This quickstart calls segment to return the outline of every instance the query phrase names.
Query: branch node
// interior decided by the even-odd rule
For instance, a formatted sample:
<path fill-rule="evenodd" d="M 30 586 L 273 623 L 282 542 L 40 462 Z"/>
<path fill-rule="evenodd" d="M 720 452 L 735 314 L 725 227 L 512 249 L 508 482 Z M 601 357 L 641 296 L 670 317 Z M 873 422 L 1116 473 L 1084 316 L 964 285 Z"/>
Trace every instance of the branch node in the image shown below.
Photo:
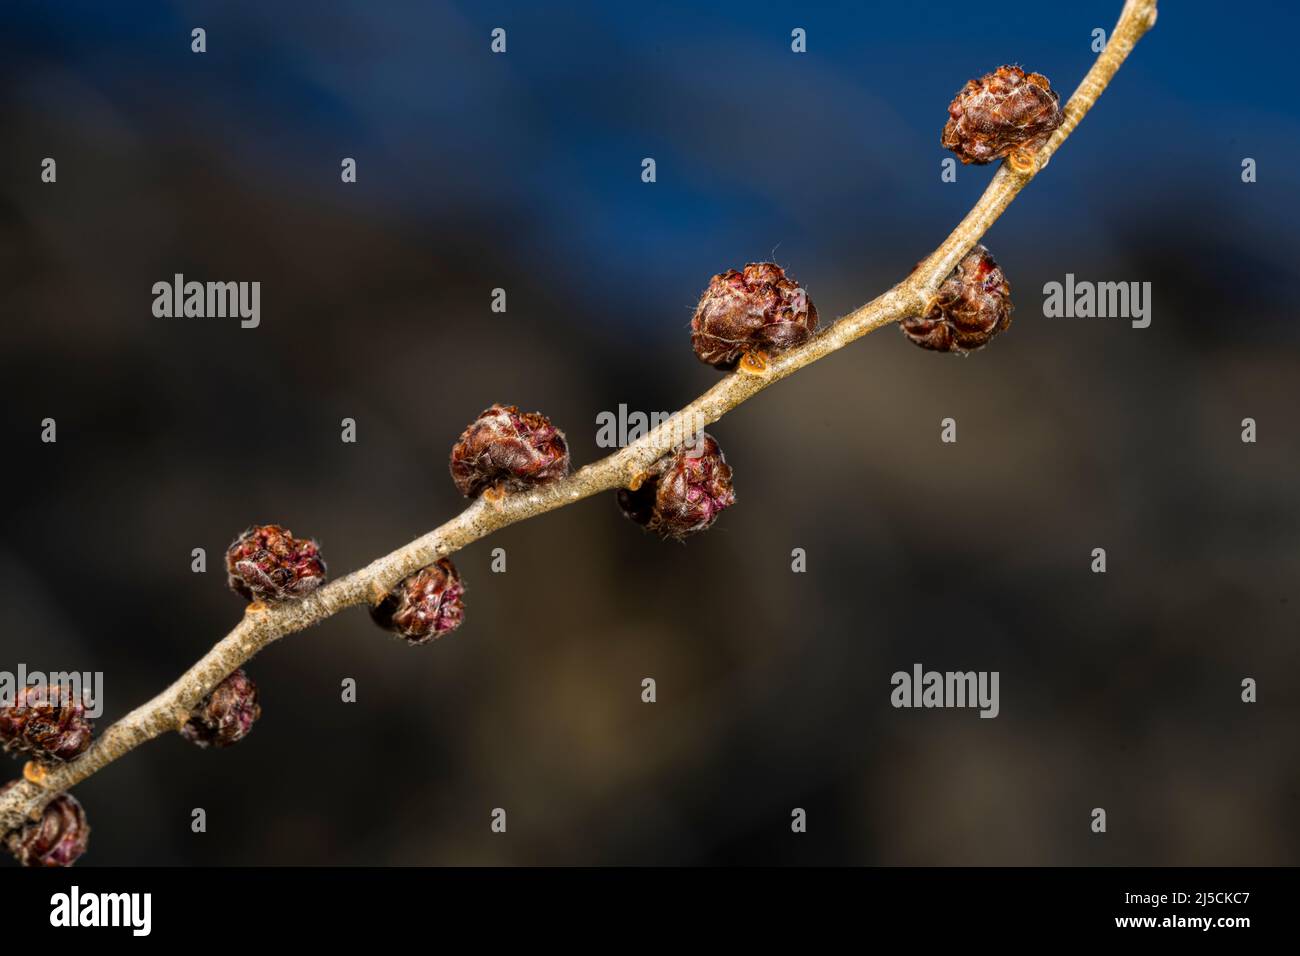
<path fill-rule="evenodd" d="M 1007 163 L 1014 172 L 1021 175 L 1032 176 L 1046 166 L 1046 159 L 1040 165 L 1035 151 L 1026 149 L 1017 149 L 1010 152 L 1007 157 Z"/>
<path fill-rule="evenodd" d="M 744 374 L 763 376 L 770 372 L 770 361 L 768 355 L 761 351 L 750 351 L 745 353 L 737 366 L 738 371 Z"/>
<path fill-rule="evenodd" d="M 503 507 L 507 495 L 507 491 L 504 484 L 499 483 L 485 489 L 482 493 L 482 498 L 488 502 L 495 510 L 500 511 Z"/>

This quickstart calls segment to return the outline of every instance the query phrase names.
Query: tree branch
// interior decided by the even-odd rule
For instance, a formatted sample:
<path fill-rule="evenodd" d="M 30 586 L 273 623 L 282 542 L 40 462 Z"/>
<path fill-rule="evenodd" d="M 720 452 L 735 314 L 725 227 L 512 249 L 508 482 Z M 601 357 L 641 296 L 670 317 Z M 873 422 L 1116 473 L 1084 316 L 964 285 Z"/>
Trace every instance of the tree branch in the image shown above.
<path fill-rule="evenodd" d="M 298 601 L 267 607 L 250 606 L 240 623 L 168 688 L 112 725 L 77 759 L 49 770 L 39 785 L 26 779 L 0 797 L 0 835 L 20 827 L 25 816 L 35 820 L 48 801 L 152 738 L 180 728 L 195 707 L 231 672 L 276 640 L 311 626 L 346 608 L 378 601 L 401 579 L 499 529 L 600 493 L 627 486 L 682 438 L 681 422 L 706 426 L 777 381 L 881 327 L 922 312 L 940 285 L 1019 193 L 1044 166 L 1100 96 L 1140 38 L 1156 22 L 1157 0 L 1127 0 L 1107 45 L 1064 108 L 1065 120 L 1036 154 L 1032 170 L 1020 174 L 1003 162 L 978 202 L 941 245 L 898 285 L 834 323 L 802 346 L 774 357 L 762 373 L 738 371 L 726 377 L 667 421 L 633 443 L 559 481 L 493 502 L 483 496 L 442 526 Z"/>

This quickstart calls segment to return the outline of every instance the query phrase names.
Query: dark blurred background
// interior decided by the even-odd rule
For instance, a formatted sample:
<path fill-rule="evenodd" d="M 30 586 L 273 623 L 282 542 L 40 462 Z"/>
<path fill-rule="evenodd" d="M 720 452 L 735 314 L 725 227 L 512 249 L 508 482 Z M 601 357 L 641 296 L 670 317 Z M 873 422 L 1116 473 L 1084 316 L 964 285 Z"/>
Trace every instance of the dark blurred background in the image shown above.
<path fill-rule="evenodd" d="M 1299 15 L 1285 3 L 1251 3 L 1248 16 L 1189 0 L 1163 3 L 1159 21 L 1078 132 L 987 236 L 1018 301 L 1012 330 L 967 360 L 920 351 L 888 328 L 766 392 L 712 428 L 735 468 L 739 503 L 708 533 L 677 547 L 641 534 L 606 495 L 503 531 L 455 556 L 469 586 L 467 624 L 437 645 L 408 650 L 354 610 L 273 646 L 251 664 L 266 712 L 250 739 L 226 752 L 199 752 L 174 735 L 144 747 L 77 788 L 95 829 L 87 864 L 677 864 L 710 863 L 1029 864 L 1280 864 L 1300 859 L 1296 638 L 1300 370 L 1295 243 L 1300 132 L 1291 77 Z M 966 166 L 944 184 L 938 140 L 948 101 L 965 80 L 1009 60 L 1048 74 L 1065 99 L 1092 62 L 1092 29 L 1113 26 L 1119 0 L 987 7 L 965 3 L 710 4 L 262 3 L 8 3 L 0 16 L 0 226 L 6 500 L 0 548 L 0 668 L 103 670 L 107 724 L 164 687 L 239 619 L 219 565 L 225 545 L 249 523 L 274 521 L 319 539 L 337 576 L 443 522 L 462 506 L 445 469 L 448 448 L 470 418 L 496 400 L 544 411 L 568 432 L 576 463 L 594 460 L 598 411 L 676 409 L 718 379 L 690 353 L 687 322 L 712 273 L 772 256 L 808 287 L 826 321 L 882 292 L 949 232 L 992 173 Z M 1000 670 L 1002 714 L 891 708 L 889 676 L 918 662 L 937 670 Z M 1042 286 L 1070 272 L 1083 279 L 1153 283 L 1153 323 L 1042 317 Z M 186 278 L 262 282 L 262 321 L 154 318 L 152 283 Z M 939 421 L 957 418 L 958 444 L 940 444 Z M 508 834 L 489 832 L 492 808 L 508 809 Z M 1259 680 L 1259 703 L 1240 702 L 1242 678 Z M 1092 807 L 1108 810 L 1108 833 L 1089 832 Z M 791 808 L 808 810 L 808 833 L 790 833 Z M 341 158 L 357 158 L 359 182 L 340 182 Z M 1090 573 L 1092 548 L 1107 548 L 1108 573 Z M 207 54 L 190 53 L 192 27 L 207 29 Z M 190 833 L 192 808 L 208 810 L 208 833 Z M 340 442 L 341 418 L 358 421 L 358 443 Z M 808 573 L 790 573 L 793 547 L 807 549 Z M 190 572 L 193 547 L 207 549 L 209 572 Z M 1242 418 L 1258 420 L 1259 442 L 1242 444 Z M 44 417 L 57 419 L 57 445 L 39 441 Z M 57 184 L 39 181 L 45 156 L 57 159 Z M 507 549 L 508 572 L 491 573 L 492 548 Z M 507 29 L 507 54 L 488 50 L 496 26 Z M 1258 161 L 1258 183 L 1241 182 L 1242 158 Z M 658 703 L 639 700 L 645 676 L 657 679 Z M 793 28 L 807 30 L 807 54 L 790 52 Z M 507 289 L 508 312 L 489 311 L 495 287 Z M 642 158 L 657 160 L 657 183 L 641 182 Z M 349 676 L 360 700 L 339 700 Z"/>

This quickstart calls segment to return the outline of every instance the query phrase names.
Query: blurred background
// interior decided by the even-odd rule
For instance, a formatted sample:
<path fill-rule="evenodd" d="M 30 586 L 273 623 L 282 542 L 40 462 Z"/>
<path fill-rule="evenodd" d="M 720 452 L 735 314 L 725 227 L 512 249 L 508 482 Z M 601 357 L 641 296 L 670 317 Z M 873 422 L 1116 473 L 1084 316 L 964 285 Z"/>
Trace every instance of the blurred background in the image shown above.
<path fill-rule="evenodd" d="M 739 504 L 685 547 L 643 535 L 606 495 L 497 533 L 454 557 L 469 586 L 466 625 L 432 647 L 406 648 L 354 610 L 273 646 L 251 663 L 265 712 L 251 738 L 226 752 L 199 752 L 174 735 L 144 747 L 77 788 L 95 831 L 85 864 L 1282 864 L 1300 861 L 1300 679 L 1296 665 L 1300 347 L 1294 290 L 1300 124 L 1291 94 L 1295 9 L 1261 1 L 1244 16 L 1188 0 L 1162 4 L 1160 20 L 1077 133 L 985 238 L 1009 277 L 1018 307 L 1011 331 L 968 359 L 923 352 L 887 328 L 767 391 L 712 428 L 735 469 Z M 434 527 L 461 509 L 445 460 L 463 425 L 495 400 L 543 411 L 567 432 L 576 463 L 593 460 L 599 411 L 676 409 L 718 379 L 689 349 L 688 319 L 713 273 L 773 257 L 806 286 L 826 322 L 882 292 L 943 238 L 979 195 L 993 170 L 968 166 L 943 183 L 938 133 L 963 81 L 1009 61 L 1046 73 L 1065 99 L 1093 61 L 1093 30 L 1112 28 L 1120 0 L 985 8 L 967 3 L 162 3 L 7 2 L 0 16 L 0 300 L 6 495 L 0 542 L 0 667 L 105 672 L 105 726 L 164 687 L 238 620 L 242 603 L 225 589 L 221 553 L 249 523 L 278 522 L 319 541 L 336 577 Z M 1000 671 L 1001 716 L 890 707 L 891 673 L 924 667 Z M 151 284 L 186 278 L 262 282 L 261 327 L 244 331 L 234 319 L 155 319 Z M 1153 283 L 1152 323 L 1042 317 L 1043 283 L 1079 279 Z M 958 420 L 958 443 L 940 444 L 941 418 Z M 494 807 L 508 810 L 508 834 L 489 832 Z M 1240 702 L 1242 678 L 1259 681 L 1258 703 Z M 789 832 L 793 807 L 808 811 L 808 833 Z M 1106 808 L 1108 833 L 1090 833 L 1092 808 Z M 57 159 L 57 184 L 40 182 L 42 158 Z M 207 549 L 208 573 L 191 573 L 192 548 Z M 489 52 L 492 28 L 507 30 L 507 53 Z M 43 418 L 57 419 L 57 444 L 40 443 Z M 1107 549 L 1108 573 L 1090 573 L 1094 547 Z M 342 158 L 357 159 L 358 182 L 340 182 Z M 342 418 L 357 420 L 357 444 L 340 442 Z M 191 53 L 191 28 L 207 30 L 207 53 Z M 642 678 L 657 680 L 658 703 L 641 703 Z M 790 52 L 792 29 L 807 30 L 807 54 Z M 193 808 L 207 810 L 208 833 L 190 832 Z M 794 547 L 807 550 L 807 574 L 790 572 Z M 1244 417 L 1258 421 L 1258 443 L 1241 442 Z M 507 549 L 507 573 L 490 571 L 494 547 Z M 340 701 L 342 679 L 357 680 L 357 703 Z M 508 312 L 489 310 L 496 287 L 507 289 Z"/>

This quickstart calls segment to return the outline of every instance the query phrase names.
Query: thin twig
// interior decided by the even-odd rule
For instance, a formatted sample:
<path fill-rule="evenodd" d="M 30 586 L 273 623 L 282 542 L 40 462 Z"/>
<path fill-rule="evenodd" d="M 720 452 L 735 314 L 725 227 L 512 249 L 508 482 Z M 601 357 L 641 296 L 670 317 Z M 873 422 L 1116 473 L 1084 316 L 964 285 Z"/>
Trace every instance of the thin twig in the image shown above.
<path fill-rule="evenodd" d="M 774 357 L 764 373 L 731 373 L 665 423 L 633 443 L 559 481 L 525 493 L 512 494 L 495 503 L 481 497 L 449 522 L 366 566 L 323 587 L 301 601 L 247 611 L 238 625 L 167 689 L 113 724 L 77 759 L 49 770 L 39 785 L 25 779 L 0 797 L 0 835 L 18 827 L 26 815 L 34 820 L 53 795 L 68 789 L 148 740 L 181 727 L 193 709 L 226 676 L 274 641 L 320 622 L 348 607 L 375 602 L 402 578 L 499 529 L 605 491 L 624 487 L 681 439 L 680 422 L 709 425 L 766 387 L 877 329 L 922 312 L 942 282 L 1061 145 L 1100 96 L 1135 45 L 1156 20 L 1157 0 L 1127 0 L 1107 45 L 1065 107 L 1064 121 L 1036 155 L 1032 170 L 1020 174 L 1004 162 L 975 206 L 940 246 L 905 281 L 841 319 L 802 346 Z"/>

